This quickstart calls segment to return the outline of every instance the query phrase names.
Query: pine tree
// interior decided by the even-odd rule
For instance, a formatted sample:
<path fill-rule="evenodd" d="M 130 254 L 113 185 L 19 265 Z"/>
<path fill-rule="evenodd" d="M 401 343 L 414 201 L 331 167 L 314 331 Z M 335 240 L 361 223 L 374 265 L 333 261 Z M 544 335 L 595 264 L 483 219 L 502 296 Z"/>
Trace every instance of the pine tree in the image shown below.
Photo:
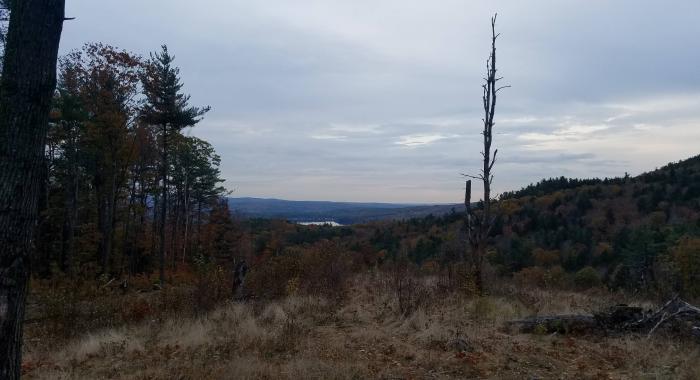
<path fill-rule="evenodd" d="M 209 111 L 209 107 L 200 108 L 188 106 L 190 96 L 180 93 L 183 86 L 179 77 L 179 68 L 173 66 L 174 57 L 169 54 L 167 46 L 163 45 L 161 52 L 152 54 L 141 77 L 146 102 L 141 110 L 141 118 L 144 123 L 158 128 L 161 141 L 161 173 L 160 228 L 160 281 L 162 286 L 164 279 L 166 253 L 165 231 L 168 205 L 168 182 L 170 143 L 174 136 L 180 134 L 182 129 L 196 125 L 204 114 Z"/>

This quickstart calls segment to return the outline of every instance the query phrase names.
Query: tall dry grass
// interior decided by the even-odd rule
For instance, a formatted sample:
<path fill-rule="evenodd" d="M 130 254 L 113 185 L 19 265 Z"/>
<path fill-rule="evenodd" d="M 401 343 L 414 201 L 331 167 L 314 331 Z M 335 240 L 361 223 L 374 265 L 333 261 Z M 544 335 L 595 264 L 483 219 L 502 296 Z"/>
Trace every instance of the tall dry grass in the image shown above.
<path fill-rule="evenodd" d="M 490 296 L 475 297 L 455 289 L 444 289 L 438 277 L 415 277 L 410 289 L 422 298 L 407 309 L 389 274 L 375 271 L 348 279 L 345 298 L 293 295 L 269 301 L 226 302 L 204 315 L 174 315 L 160 319 L 147 319 L 118 326 L 87 331 L 74 337 L 47 347 L 37 335 L 26 345 L 25 372 L 27 379 L 81 379 L 104 378 L 128 379 L 310 379 L 423 378 L 545 378 L 619 379 L 700 378 L 698 346 L 662 336 L 651 337 L 623 336 L 616 337 L 592 336 L 526 335 L 506 333 L 502 328 L 504 321 L 536 314 L 585 312 L 622 301 L 622 295 L 593 290 L 581 293 L 518 287 L 508 283 L 493 289 Z"/>

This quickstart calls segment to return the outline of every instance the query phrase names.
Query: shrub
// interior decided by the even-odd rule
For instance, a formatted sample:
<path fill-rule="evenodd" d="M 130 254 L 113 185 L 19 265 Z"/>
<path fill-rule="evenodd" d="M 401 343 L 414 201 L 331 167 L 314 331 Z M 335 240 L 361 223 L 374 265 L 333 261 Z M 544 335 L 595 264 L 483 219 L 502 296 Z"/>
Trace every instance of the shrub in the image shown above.
<path fill-rule="evenodd" d="M 548 269 L 546 269 L 539 267 L 531 267 L 525 268 L 513 275 L 513 278 L 516 284 L 523 287 L 558 288 L 562 288 L 566 287 L 568 280 L 567 272 L 560 266 L 558 265 Z"/>
<path fill-rule="evenodd" d="M 422 308 L 426 307 L 431 297 L 430 290 L 418 277 L 417 267 L 404 257 L 398 259 L 389 265 L 389 272 L 387 276 L 389 289 L 396 299 L 398 311 L 401 315 L 408 316 Z"/>
<path fill-rule="evenodd" d="M 540 267 L 528 267 L 521 270 L 513 275 L 513 279 L 519 286 L 528 287 L 543 287 L 546 285 L 545 278 L 546 271 Z"/>
<path fill-rule="evenodd" d="M 311 247 L 307 250 L 303 251 L 299 258 L 299 288 L 301 293 L 313 295 L 323 295 L 333 298 L 337 298 L 342 296 L 346 289 L 346 283 L 351 273 L 352 260 L 349 252 L 346 251 L 335 242 L 325 240 L 318 243 Z"/>
<path fill-rule="evenodd" d="M 537 266 L 548 267 L 558 264 L 560 260 L 560 256 L 559 251 L 555 250 L 549 250 L 551 251 L 544 250 L 540 248 L 537 248 L 533 250 L 532 254 L 534 262 Z"/>
<path fill-rule="evenodd" d="M 151 306 L 146 300 L 142 299 L 138 299 L 126 304 L 122 312 L 122 319 L 126 322 L 140 322 L 155 313 Z"/>
<path fill-rule="evenodd" d="M 471 318 L 477 321 L 484 321 L 491 320 L 498 312 L 497 306 L 491 298 L 487 297 L 477 297 L 474 301 L 469 308 L 469 313 Z"/>
<path fill-rule="evenodd" d="M 232 275 L 221 266 L 201 256 L 195 259 L 195 282 L 192 297 L 192 302 L 195 314 L 199 314 L 211 310 L 218 305 L 224 300 L 232 296 Z"/>
<path fill-rule="evenodd" d="M 252 266 L 246 280 L 247 290 L 256 297 L 260 298 L 273 299 L 282 297 L 287 295 L 288 285 L 294 278 L 298 278 L 298 258 L 292 253 L 288 252 L 284 255 L 269 258 Z"/>
<path fill-rule="evenodd" d="M 438 278 L 438 287 L 442 290 L 449 292 L 456 292 L 463 295 L 470 296 L 474 296 L 478 294 L 475 277 L 468 263 L 458 262 L 459 263 L 449 264 L 442 269 Z"/>
<path fill-rule="evenodd" d="M 546 271 L 544 278 L 545 286 L 552 288 L 562 288 L 566 286 L 567 280 L 567 274 L 561 266 L 558 265 L 553 267 Z"/>
<path fill-rule="evenodd" d="M 304 295 L 321 295 L 336 298 L 342 297 L 345 293 L 347 280 L 352 272 L 352 260 L 351 253 L 343 249 L 336 242 L 324 240 L 311 246 L 300 248 L 293 248 L 285 250 L 282 255 L 269 258 L 253 266 L 246 281 L 248 290 L 258 297 L 272 299 L 286 296 L 292 293 L 296 293 Z"/>
<path fill-rule="evenodd" d="M 577 272 L 574 277 L 574 282 L 577 287 L 583 289 L 588 289 L 602 285 L 602 281 L 599 274 L 593 267 L 587 266 Z"/>

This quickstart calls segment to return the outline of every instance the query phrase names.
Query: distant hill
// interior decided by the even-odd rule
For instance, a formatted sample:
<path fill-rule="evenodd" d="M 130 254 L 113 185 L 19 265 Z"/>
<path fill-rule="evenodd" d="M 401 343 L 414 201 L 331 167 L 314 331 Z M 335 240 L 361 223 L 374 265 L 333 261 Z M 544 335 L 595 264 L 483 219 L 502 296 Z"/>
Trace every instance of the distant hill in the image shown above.
<path fill-rule="evenodd" d="M 229 206 L 233 212 L 246 217 L 277 218 L 298 222 L 333 221 L 345 225 L 380 220 L 389 220 L 406 219 L 426 216 L 430 214 L 439 215 L 448 213 L 454 208 L 459 210 L 461 205 L 433 205 L 411 204 L 377 203 L 346 202 L 310 201 L 294 201 L 275 199 L 247 198 L 229 198 Z"/>
<path fill-rule="evenodd" d="M 591 207 L 591 215 L 616 211 L 629 220 L 639 221 L 646 220 L 653 211 L 666 211 L 670 221 L 687 218 L 686 212 L 694 213 L 694 201 L 700 194 L 700 182 L 697 177 L 700 172 L 700 155 L 633 177 L 573 179 L 563 177 L 546 179 L 516 191 L 503 193 L 500 199 L 513 203 L 534 202 L 528 208 L 545 216 L 561 205 L 581 207 L 581 218 Z M 345 225 L 386 220 L 402 220 L 425 217 L 431 215 L 438 217 L 448 214 L 453 210 L 460 212 L 465 208 L 460 204 L 410 204 L 310 201 L 294 201 L 275 199 L 249 198 L 229 198 L 229 206 L 233 212 L 246 217 L 285 219 L 294 222 L 308 222 L 331 221 Z M 549 209 L 542 209 L 540 205 L 550 203 L 553 199 L 557 199 L 554 205 L 548 205 Z M 591 206 L 589 200 L 597 198 Z M 606 193 L 605 197 L 598 196 L 602 193 Z"/>

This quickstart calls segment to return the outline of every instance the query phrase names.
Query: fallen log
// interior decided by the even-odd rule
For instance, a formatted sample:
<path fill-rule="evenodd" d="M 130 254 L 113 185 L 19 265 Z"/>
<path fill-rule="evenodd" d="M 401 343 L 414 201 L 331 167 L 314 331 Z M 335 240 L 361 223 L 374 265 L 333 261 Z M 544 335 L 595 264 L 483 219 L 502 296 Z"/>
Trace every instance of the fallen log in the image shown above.
<path fill-rule="evenodd" d="M 559 316 L 542 316 L 534 317 L 508 322 L 507 327 L 512 330 L 514 328 L 521 333 L 536 334 L 549 334 L 553 333 L 572 334 L 585 334 L 598 328 L 598 323 L 594 317 L 589 315 L 561 315 Z"/>
<path fill-rule="evenodd" d="M 570 315 L 538 316 L 507 322 L 506 326 L 510 331 L 514 330 L 523 333 L 548 334 L 554 333 L 569 334 L 601 334 L 605 335 L 625 333 L 637 333 L 646 334 L 648 338 L 655 333 L 662 330 L 675 336 L 696 339 L 700 344 L 700 309 L 678 298 L 674 298 L 655 311 L 645 311 L 641 308 L 625 305 L 617 305 L 591 315 Z"/>

